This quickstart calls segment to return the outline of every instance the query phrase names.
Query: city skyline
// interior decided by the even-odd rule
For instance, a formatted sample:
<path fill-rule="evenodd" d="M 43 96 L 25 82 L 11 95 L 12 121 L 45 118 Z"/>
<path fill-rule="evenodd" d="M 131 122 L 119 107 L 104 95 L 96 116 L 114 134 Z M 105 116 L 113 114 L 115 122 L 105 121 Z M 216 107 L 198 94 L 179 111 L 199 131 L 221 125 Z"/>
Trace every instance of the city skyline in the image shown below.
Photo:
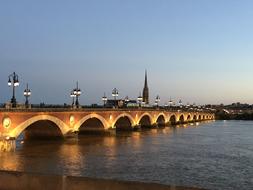
<path fill-rule="evenodd" d="M 178 99 L 170 96 L 168 100 L 165 101 L 160 103 L 161 106 L 169 105 L 169 101 L 173 101 L 171 106 L 189 105 L 207 105 L 211 103 L 201 104 L 197 102 L 182 101 L 182 99 Z M 24 95 L 24 91 L 30 90 L 31 93 L 33 90 L 28 89 L 28 83 L 21 85 L 21 88 L 25 86 L 24 90 L 22 92 L 22 89 L 18 91 L 19 87 L 20 89 L 20 79 L 19 81 L 19 85 L 15 87 L 15 91 L 16 91 L 15 96 L 19 98 L 21 97 L 21 99 L 16 102 L 23 104 L 26 98 Z M 124 100 L 126 97 L 130 100 L 136 100 L 138 103 L 138 98 L 140 95 L 142 91 L 146 88 L 148 83 L 147 74 L 147 70 L 145 70 L 144 87 L 145 88 L 141 89 L 138 97 L 137 96 L 132 97 L 128 95 L 120 95 L 120 92 L 118 99 Z M 35 102 L 29 101 L 33 104 L 38 104 L 42 103 L 49 104 L 60 104 L 58 105 L 65 104 L 70 105 L 73 103 L 73 99 L 71 95 L 74 89 L 70 90 L 68 94 L 69 100 L 66 102 L 59 102 L 59 103 L 47 101 Z M 101 99 L 105 96 L 108 100 L 113 100 L 112 92 L 115 88 L 110 92 L 109 93 L 105 92 L 103 94 L 97 102 L 82 104 L 85 105 L 90 105 L 94 104 L 103 105 L 104 103 L 103 99 Z M 158 95 L 160 99 L 160 94 L 155 95 L 157 96 L 151 97 L 151 102 L 146 104 L 152 105 L 154 106 Z M 13 87 L 9 85 L 10 97 L 12 97 Z M 1 103 L 5 103 L 10 102 L 10 99 L 5 102 L 1 102 Z M 234 103 L 240 103 L 238 102 L 231 102 L 231 104 Z M 82 88 L 81 90 L 81 94 L 83 94 Z M 18 74 L 19 79 L 21 78 Z M 146 92 L 149 93 L 149 90 Z M 76 83 L 80 82 L 76 81 Z M 75 84 L 74 87 L 76 87 Z M 13 74 L 15 73 L 10 73 Z M 143 95 L 142 98 L 144 97 Z M 244 102 L 239 102 L 242 103 Z M 224 103 L 219 103 L 222 104 Z"/>
<path fill-rule="evenodd" d="M 4 103 L 11 99 L 11 90 L 7 84 L 9 75 L 14 71 L 20 76 L 20 85 L 17 89 L 17 102 L 24 102 L 23 92 L 28 82 L 32 91 L 31 102 L 36 104 L 41 102 L 61 104 L 66 103 L 71 104 L 70 92 L 75 86 L 78 80 L 83 93 L 80 98 L 80 104 L 102 103 L 101 99 L 104 93 L 109 97 L 113 88 L 118 88 L 121 99 L 128 95 L 132 98 L 137 98 L 143 87 L 144 72 L 147 68 L 151 104 L 158 94 L 161 98 L 161 105 L 171 99 L 178 101 L 182 99 L 184 103 L 214 104 L 238 102 L 252 104 L 253 87 L 249 85 L 252 81 L 253 59 L 251 51 L 253 47 L 253 30 L 252 23 L 253 15 L 252 11 L 253 5 L 252 1 L 223 1 L 161 1 L 157 2 L 151 1 L 129 1 L 125 2 L 117 1 L 78 1 L 74 2 L 61 1 L 49 2 L 18 1 L 0 2 L 0 21 L 1 25 L 0 44 L 0 89 L 1 87 L 0 102 Z"/>

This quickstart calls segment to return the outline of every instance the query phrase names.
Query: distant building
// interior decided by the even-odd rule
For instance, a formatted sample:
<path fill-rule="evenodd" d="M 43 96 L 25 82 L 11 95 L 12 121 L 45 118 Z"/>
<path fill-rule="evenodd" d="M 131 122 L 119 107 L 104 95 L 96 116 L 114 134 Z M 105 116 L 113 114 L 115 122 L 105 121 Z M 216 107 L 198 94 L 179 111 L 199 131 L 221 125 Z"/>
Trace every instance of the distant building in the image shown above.
<path fill-rule="evenodd" d="M 143 101 L 145 104 L 149 104 L 149 91 L 147 79 L 147 71 L 145 71 L 145 79 L 143 91 Z"/>
<path fill-rule="evenodd" d="M 138 104 L 136 100 L 128 100 L 128 101 L 120 99 L 116 100 L 116 101 L 112 99 L 109 99 L 106 103 L 106 105 L 104 106 L 109 107 L 115 107 L 115 106 L 120 108 L 127 107 L 138 107 Z"/>
<path fill-rule="evenodd" d="M 123 107 L 123 102 L 122 104 L 123 100 L 119 99 L 116 100 L 116 101 L 112 99 L 108 99 L 106 103 L 106 107 Z"/>
<path fill-rule="evenodd" d="M 112 99 L 108 99 L 106 102 L 105 107 L 120 107 L 118 108 L 127 107 L 139 107 L 140 105 L 138 101 L 136 100 L 134 100 L 128 99 L 128 95 L 125 99 L 118 99 L 116 100 Z M 145 78 L 143 92 L 141 107 L 150 107 L 149 102 L 149 91 L 147 77 L 147 71 L 145 71 Z"/>
<path fill-rule="evenodd" d="M 129 101 L 125 102 L 126 107 L 130 108 L 131 107 L 138 107 L 139 105 L 137 101 L 135 100 L 127 100 Z"/>

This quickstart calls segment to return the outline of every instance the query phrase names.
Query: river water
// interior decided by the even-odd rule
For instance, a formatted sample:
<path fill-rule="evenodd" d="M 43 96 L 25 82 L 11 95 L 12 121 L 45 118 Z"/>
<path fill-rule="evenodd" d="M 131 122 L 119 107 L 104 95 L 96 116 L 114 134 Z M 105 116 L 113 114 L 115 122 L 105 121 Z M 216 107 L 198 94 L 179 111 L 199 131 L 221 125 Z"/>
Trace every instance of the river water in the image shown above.
<path fill-rule="evenodd" d="M 115 136 L 106 137 L 84 136 L 77 139 L 68 139 L 64 141 L 39 141 L 27 142 L 18 145 L 16 152 L 8 153 L 1 153 L 0 158 L 0 170 L 10 170 L 34 172 L 49 174 L 61 174 L 79 176 L 137 181 L 152 182 L 173 185 L 197 187 L 212 189 L 253 189 L 253 121 L 217 121 L 197 124 L 174 127 L 167 127 L 164 129 L 154 129 L 137 132 L 127 133 L 128 132 L 120 133 Z"/>

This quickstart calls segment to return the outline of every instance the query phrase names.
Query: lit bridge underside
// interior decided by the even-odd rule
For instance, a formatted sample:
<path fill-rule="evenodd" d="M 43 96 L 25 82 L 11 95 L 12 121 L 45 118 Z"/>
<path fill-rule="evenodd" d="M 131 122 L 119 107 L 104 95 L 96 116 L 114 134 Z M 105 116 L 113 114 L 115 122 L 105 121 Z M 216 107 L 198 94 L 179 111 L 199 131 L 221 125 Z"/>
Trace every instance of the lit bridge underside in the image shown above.
<path fill-rule="evenodd" d="M 64 137 L 74 133 L 81 133 L 87 131 L 99 131 L 104 132 L 112 130 L 132 130 L 137 128 L 162 127 L 171 125 L 210 120 L 214 120 L 214 114 L 206 112 L 194 112 L 172 111 L 156 109 L 77 109 L 73 110 L 67 109 L 49 109 L 46 108 L 42 109 L 30 109 L 24 110 L 12 109 L 8 110 L 4 109 L 0 110 L 0 117 L 1 121 L 0 130 L 0 137 L 3 139 L 16 139 L 21 133 L 26 132 L 26 137 L 31 137 L 35 135 L 36 137 L 51 136 L 56 137 L 60 136 Z"/>

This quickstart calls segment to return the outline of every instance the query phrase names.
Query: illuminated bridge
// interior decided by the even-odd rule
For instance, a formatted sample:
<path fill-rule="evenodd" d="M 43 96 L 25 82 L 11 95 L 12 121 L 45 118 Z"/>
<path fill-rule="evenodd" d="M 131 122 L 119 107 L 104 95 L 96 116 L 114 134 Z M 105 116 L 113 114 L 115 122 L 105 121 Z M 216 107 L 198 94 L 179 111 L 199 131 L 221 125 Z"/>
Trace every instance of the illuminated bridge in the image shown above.
<path fill-rule="evenodd" d="M 171 125 L 188 123 L 191 122 L 197 122 L 214 119 L 214 114 L 206 112 L 195 112 L 173 111 L 158 109 L 60 109 L 54 108 L 56 109 L 42 108 L 38 109 L 32 108 L 34 109 L 4 109 L 0 110 L 0 120 L 2 121 L 0 125 L 0 136 L 3 142 L 9 139 L 15 140 L 23 133 L 25 138 L 56 137 L 63 137 L 70 136 L 73 134 L 85 132 L 89 131 L 98 132 L 98 131 L 103 132 L 123 130 L 132 130 L 144 127 L 163 127 Z"/>

